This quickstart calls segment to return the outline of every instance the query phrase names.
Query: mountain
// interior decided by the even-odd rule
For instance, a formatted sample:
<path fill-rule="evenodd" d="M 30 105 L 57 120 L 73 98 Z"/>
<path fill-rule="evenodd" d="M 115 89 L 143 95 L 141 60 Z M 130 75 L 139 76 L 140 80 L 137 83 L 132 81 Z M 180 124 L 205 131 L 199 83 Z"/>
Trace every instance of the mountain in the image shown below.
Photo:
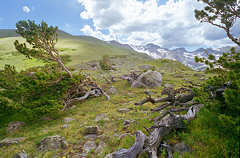
<path fill-rule="evenodd" d="M 0 38 L 15 37 L 19 37 L 20 35 L 16 33 L 16 29 L 0 29 Z M 74 37 L 72 35 L 61 30 L 57 30 L 59 31 L 57 32 L 59 37 L 62 38 L 70 38 Z"/>
<path fill-rule="evenodd" d="M 164 48 L 152 43 L 148 43 L 150 44 L 142 45 L 131 45 L 132 48 L 136 51 L 140 53 L 144 53 L 147 54 L 153 58 L 158 59 L 170 59 L 181 62 L 182 63 L 187 66 L 192 68 L 196 70 L 200 70 L 204 68 L 204 65 L 202 64 L 196 63 L 194 59 L 196 57 L 194 56 L 203 57 L 208 57 L 208 54 L 212 54 L 216 56 L 216 58 L 220 57 L 222 54 L 222 52 L 226 52 L 230 51 L 231 47 L 225 47 L 216 49 L 208 48 L 199 48 L 193 51 L 188 51 L 184 48 L 178 48 L 170 50 L 171 49 Z M 237 46 L 237 50 L 240 50 L 239 46 L 238 48 Z"/>

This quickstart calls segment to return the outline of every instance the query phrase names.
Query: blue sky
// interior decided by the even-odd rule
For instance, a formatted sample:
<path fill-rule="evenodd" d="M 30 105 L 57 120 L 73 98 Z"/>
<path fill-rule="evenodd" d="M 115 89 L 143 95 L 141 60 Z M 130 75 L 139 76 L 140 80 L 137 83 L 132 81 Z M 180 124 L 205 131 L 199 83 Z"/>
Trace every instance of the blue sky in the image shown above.
<path fill-rule="evenodd" d="M 219 29 L 214 28 L 208 24 L 200 24 L 194 17 L 194 9 L 199 9 L 204 5 L 196 1 L 198 0 L 6 0 L 2 0 L 0 7 L 0 29 L 15 28 L 16 21 L 30 19 L 39 22 L 43 20 L 52 25 L 57 26 L 61 29 L 69 33 L 76 35 L 90 35 L 105 40 L 117 40 L 122 43 L 139 44 L 154 43 L 167 48 L 184 47 L 191 49 L 199 47 L 220 47 L 227 44 L 227 45 L 232 44 L 226 37 L 225 32 Z"/>

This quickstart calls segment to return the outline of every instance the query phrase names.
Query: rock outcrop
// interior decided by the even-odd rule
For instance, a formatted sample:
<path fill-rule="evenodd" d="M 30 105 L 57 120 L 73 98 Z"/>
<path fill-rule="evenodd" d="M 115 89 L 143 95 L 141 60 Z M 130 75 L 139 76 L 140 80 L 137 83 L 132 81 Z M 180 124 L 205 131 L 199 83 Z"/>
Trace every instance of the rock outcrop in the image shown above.
<path fill-rule="evenodd" d="M 148 71 L 142 74 L 134 81 L 133 82 L 131 86 L 133 88 L 150 88 L 161 87 L 162 81 L 162 77 L 161 73 L 160 73 L 156 71 L 148 70 Z"/>
<path fill-rule="evenodd" d="M 41 140 L 37 145 L 37 147 L 38 151 L 43 152 L 41 151 L 46 151 L 60 149 L 65 149 L 68 145 L 68 143 L 64 140 L 66 139 L 58 135 L 54 135 L 56 136 L 49 136 Z"/>

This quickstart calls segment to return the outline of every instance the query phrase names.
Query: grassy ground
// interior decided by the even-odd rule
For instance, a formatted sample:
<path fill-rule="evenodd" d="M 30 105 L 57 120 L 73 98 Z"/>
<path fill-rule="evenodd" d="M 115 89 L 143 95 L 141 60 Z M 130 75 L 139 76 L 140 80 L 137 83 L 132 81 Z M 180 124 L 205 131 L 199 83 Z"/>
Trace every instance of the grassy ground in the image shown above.
<path fill-rule="evenodd" d="M 62 54 L 66 54 L 70 56 L 71 62 L 68 63 L 69 66 L 73 67 L 83 62 L 94 60 L 99 60 L 105 55 L 124 55 L 135 54 L 137 53 L 130 50 L 118 48 L 108 44 L 100 40 L 94 38 L 86 37 L 76 37 L 74 38 L 60 38 L 57 44 L 57 48 Z M 15 40 L 18 40 L 22 42 L 25 41 L 20 37 L 11 37 L 7 38 L 1 38 L 0 41 L 0 70 L 6 64 L 7 64 L 15 65 L 17 69 L 18 70 L 26 69 L 30 67 L 44 64 L 40 61 L 36 60 L 30 60 L 26 58 L 23 55 L 17 54 L 13 44 Z"/>
<path fill-rule="evenodd" d="M 160 60 L 156 61 L 152 60 L 147 60 L 137 57 L 127 56 L 129 57 L 116 57 L 112 59 L 116 63 L 118 62 L 123 64 L 118 71 L 114 72 L 107 72 L 100 70 L 89 71 L 85 69 L 85 72 L 95 77 L 99 83 L 107 89 L 113 86 L 117 89 L 117 93 L 111 96 L 111 100 L 107 101 L 105 97 L 93 98 L 77 104 L 75 108 L 70 110 L 63 114 L 59 118 L 49 121 L 39 121 L 30 125 L 28 125 L 19 131 L 11 135 L 7 135 L 5 132 L 5 128 L 1 128 L 1 134 L 0 138 L 2 139 L 6 137 L 26 137 L 25 141 L 19 144 L 3 148 L 0 148 L 0 152 L 5 153 L 0 156 L 2 158 L 12 157 L 14 153 L 24 150 L 32 156 L 51 158 L 55 155 L 61 156 L 65 156 L 69 153 L 78 153 L 86 141 L 83 137 L 83 131 L 85 126 L 90 125 L 98 125 L 104 136 L 104 142 L 107 144 L 103 152 L 99 154 L 92 152 L 87 156 L 93 158 L 98 157 L 100 158 L 107 154 L 112 152 L 120 148 L 128 148 L 133 144 L 135 137 L 134 135 L 137 130 L 145 131 L 144 127 L 148 127 L 153 124 L 148 120 L 160 114 L 156 113 L 149 115 L 150 109 L 159 106 L 148 103 L 142 106 L 135 106 L 134 103 L 144 98 L 144 93 L 145 89 L 130 88 L 130 85 L 125 81 L 119 81 L 111 85 L 105 83 L 105 79 L 100 76 L 107 76 L 111 73 L 113 75 L 119 75 L 124 74 L 132 69 L 138 70 L 138 65 L 146 64 L 155 66 L 155 69 L 163 73 L 163 84 L 167 83 L 174 84 L 177 88 L 187 84 L 184 82 L 187 80 L 198 82 L 199 76 L 193 71 L 178 63 L 167 60 Z M 46 136 L 57 135 L 57 134 L 66 138 L 70 145 L 65 151 L 53 151 L 38 153 L 36 149 L 36 143 Z M 70 117 L 75 119 L 73 122 L 69 123 L 70 127 L 65 129 L 62 129 L 63 122 L 61 121 L 66 117 Z M 96 115 L 105 113 L 108 120 L 95 121 Z M 124 120 L 136 120 L 136 123 L 131 123 L 128 128 L 124 128 L 123 124 Z M 158 97 L 162 88 L 157 88 L 150 91 L 154 93 L 154 97 Z M 117 111 L 120 108 L 128 108 L 133 110 L 127 113 L 121 113 Z M 128 132 L 130 134 L 122 139 L 117 138 L 114 134 L 120 135 Z M 95 141 L 100 143 L 100 140 Z"/>
<path fill-rule="evenodd" d="M 167 83 L 175 85 L 175 87 L 181 87 L 187 85 L 186 81 L 191 81 L 196 83 L 200 82 L 199 78 L 205 75 L 201 72 L 195 72 L 179 63 L 168 60 L 150 60 L 138 55 L 131 51 L 114 47 L 97 40 L 85 37 L 74 39 L 60 39 L 57 48 L 65 54 L 70 55 L 71 61 L 67 65 L 73 67 L 78 71 L 82 71 L 91 76 L 106 90 L 113 86 L 117 89 L 117 93 L 112 95 L 110 101 L 107 101 L 105 97 L 92 98 L 77 104 L 75 108 L 69 110 L 58 117 L 51 120 L 40 120 L 27 125 L 15 133 L 7 135 L 5 127 L 0 127 L 0 140 L 9 137 L 25 137 L 26 139 L 17 145 L 0 148 L 0 158 L 11 158 L 17 152 L 24 150 L 29 154 L 29 157 L 47 158 L 67 156 L 70 153 L 79 153 L 83 149 L 83 145 L 86 141 L 83 134 L 85 126 L 92 125 L 98 125 L 103 136 L 102 140 L 97 138 L 96 143 L 103 141 L 107 144 L 102 153 L 98 153 L 90 152 L 87 157 L 92 158 L 101 158 L 108 153 L 115 151 L 120 148 L 127 148 L 131 146 L 135 139 L 134 135 L 137 130 L 141 130 L 146 133 L 144 127 L 148 127 L 152 125 L 150 119 L 160 114 L 156 113 L 149 115 L 150 109 L 160 105 L 148 103 L 142 106 L 135 106 L 134 103 L 144 98 L 144 93 L 145 89 L 130 88 L 130 85 L 125 81 L 118 81 L 112 84 L 107 84 L 103 77 L 116 76 L 120 76 L 128 73 L 132 70 L 139 70 L 139 66 L 144 65 L 151 65 L 156 67 L 154 69 L 162 73 L 163 77 L 163 85 Z M 26 60 L 22 55 L 16 55 L 12 42 L 16 39 L 22 40 L 22 38 L 8 38 L 0 39 L 0 68 L 7 64 L 13 64 L 20 70 L 30 67 L 43 64 L 39 61 L 35 60 Z M 44 152 L 39 153 L 36 148 L 36 144 L 45 136 L 59 135 L 65 137 L 70 146 L 65 150 Z M 117 71 L 104 71 L 100 69 L 92 70 L 79 70 L 80 67 L 84 62 L 101 59 L 104 55 L 110 55 L 112 63 L 119 67 Z M 173 144 L 183 140 L 191 144 L 190 140 L 184 137 L 185 130 L 179 132 L 174 132 L 169 137 L 169 142 Z M 64 117 L 70 117 L 76 119 L 70 123 L 68 128 L 62 129 L 63 121 Z M 154 97 L 159 97 L 162 88 L 150 89 Z M 123 124 L 124 120 L 135 120 L 137 121 L 126 128 Z M 106 114 L 106 120 L 94 121 L 98 114 Z M 175 155 L 175 157 L 200 157 L 198 151 L 189 155 L 181 156 Z M 132 110 L 127 113 L 122 113 L 118 112 L 118 108 L 128 108 Z M 121 139 L 117 135 L 128 133 L 129 134 Z"/>

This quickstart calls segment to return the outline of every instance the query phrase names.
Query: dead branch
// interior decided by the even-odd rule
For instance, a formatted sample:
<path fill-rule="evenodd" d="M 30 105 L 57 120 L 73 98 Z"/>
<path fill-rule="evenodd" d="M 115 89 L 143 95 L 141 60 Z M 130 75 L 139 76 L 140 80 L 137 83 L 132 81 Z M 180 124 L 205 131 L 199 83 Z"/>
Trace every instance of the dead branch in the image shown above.
<path fill-rule="evenodd" d="M 115 157 L 113 156 L 113 158 L 135 158 L 140 154 L 143 152 L 147 152 L 148 153 L 150 158 L 158 158 L 157 151 L 158 147 L 160 146 L 162 141 L 165 136 L 169 134 L 172 130 L 180 128 L 182 128 L 184 119 L 185 120 L 190 120 L 196 116 L 200 109 L 203 105 L 199 104 L 189 107 L 187 113 L 184 115 L 176 115 L 171 112 L 170 111 L 170 115 L 166 115 L 159 121 L 155 123 L 155 126 L 151 132 L 148 128 L 147 131 L 149 132 L 149 136 L 144 135 L 141 131 L 138 131 L 139 134 L 137 134 L 136 140 L 133 146 L 128 149 L 120 149 L 112 155 L 116 155 Z M 178 111 L 176 112 L 183 110 L 183 108 L 179 109 L 172 109 L 173 112 Z M 170 148 L 166 150 L 168 150 L 169 156 L 170 158 L 172 152 Z M 168 146 L 165 145 L 165 147 L 169 147 Z"/>
<path fill-rule="evenodd" d="M 137 158 L 139 155 L 143 150 L 143 148 L 146 138 L 145 134 L 140 131 L 137 131 L 136 134 L 136 140 L 132 147 L 131 147 L 128 149 L 121 149 L 114 153 L 112 154 L 113 158 Z"/>

